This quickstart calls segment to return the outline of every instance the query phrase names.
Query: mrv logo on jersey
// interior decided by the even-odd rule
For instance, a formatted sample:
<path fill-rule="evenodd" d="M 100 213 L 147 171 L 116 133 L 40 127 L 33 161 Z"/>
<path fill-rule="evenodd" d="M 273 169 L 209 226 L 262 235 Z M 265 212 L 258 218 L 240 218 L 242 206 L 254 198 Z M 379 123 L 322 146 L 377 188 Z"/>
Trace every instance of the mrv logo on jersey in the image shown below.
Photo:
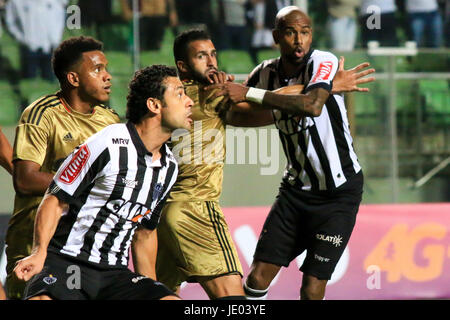
<path fill-rule="evenodd" d="M 136 202 L 127 201 L 123 199 L 115 199 L 107 202 L 106 207 L 107 209 L 117 215 L 133 222 L 139 222 L 142 218 L 146 216 L 151 215 L 151 209 L 140 203 Z"/>
<path fill-rule="evenodd" d="M 90 152 L 87 145 L 82 145 L 79 149 L 75 154 L 69 164 L 64 168 L 59 177 L 59 181 L 66 184 L 70 184 L 74 182 L 81 172 L 88 159 L 90 155 Z"/>

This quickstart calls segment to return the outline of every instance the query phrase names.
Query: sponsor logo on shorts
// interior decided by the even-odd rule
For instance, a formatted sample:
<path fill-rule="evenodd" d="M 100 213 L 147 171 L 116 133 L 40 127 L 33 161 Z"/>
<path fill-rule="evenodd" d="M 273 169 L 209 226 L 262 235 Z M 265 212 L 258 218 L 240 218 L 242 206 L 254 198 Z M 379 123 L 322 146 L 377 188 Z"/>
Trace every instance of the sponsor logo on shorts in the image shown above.
<path fill-rule="evenodd" d="M 143 279 L 144 279 L 148 278 L 144 276 L 140 276 L 133 278 L 131 281 L 134 283 L 136 283 Z"/>
<path fill-rule="evenodd" d="M 49 276 L 44 278 L 43 280 L 46 284 L 50 285 L 56 282 L 57 280 L 56 276 L 55 278 L 51 273 Z"/>
<path fill-rule="evenodd" d="M 75 154 L 72 159 L 69 163 L 63 170 L 59 176 L 59 181 L 66 184 L 72 184 L 78 176 L 86 163 L 90 155 L 90 152 L 87 145 L 83 145 Z"/>
<path fill-rule="evenodd" d="M 316 254 L 314 254 L 314 258 L 319 261 L 322 262 L 326 262 L 326 263 L 330 261 L 330 259 L 325 257 L 320 256 Z"/>
<path fill-rule="evenodd" d="M 341 246 L 343 238 L 339 235 L 336 235 L 332 236 L 320 234 L 316 234 L 316 238 L 319 240 L 326 241 L 331 243 L 337 247 Z"/>

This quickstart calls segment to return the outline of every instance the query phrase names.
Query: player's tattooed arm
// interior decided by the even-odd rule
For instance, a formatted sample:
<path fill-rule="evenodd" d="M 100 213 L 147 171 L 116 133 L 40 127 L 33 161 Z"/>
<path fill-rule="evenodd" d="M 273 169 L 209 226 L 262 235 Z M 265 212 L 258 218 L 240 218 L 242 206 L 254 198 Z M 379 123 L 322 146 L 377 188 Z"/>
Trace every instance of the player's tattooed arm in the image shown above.
<path fill-rule="evenodd" d="M 274 123 L 274 121 L 271 110 L 266 109 L 262 109 L 258 104 L 249 102 L 243 102 L 231 106 L 229 110 L 226 115 L 225 122 L 230 125 L 241 127 L 257 127 L 269 125 Z M 290 94 L 295 95 L 301 93 L 304 87 L 303 85 L 291 85 L 272 91 L 281 94 Z"/>
<path fill-rule="evenodd" d="M 276 109 L 290 114 L 302 116 L 317 117 L 321 114 L 323 106 L 328 98 L 330 93 L 326 89 L 320 88 L 315 88 L 304 94 L 280 94 L 269 91 L 266 92 L 262 101 L 262 106 L 266 108 Z"/>
<path fill-rule="evenodd" d="M 27 281 L 34 275 L 38 273 L 42 270 L 47 254 L 47 249 L 51 239 L 56 231 L 56 228 L 63 212 L 67 210 L 68 206 L 65 202 L 59 200 L 56 196 L 46 193 L 37 211 L 34 232 L 33 246 L 31 255 L 17 262 L 14 272 L 19 279 Z"/>

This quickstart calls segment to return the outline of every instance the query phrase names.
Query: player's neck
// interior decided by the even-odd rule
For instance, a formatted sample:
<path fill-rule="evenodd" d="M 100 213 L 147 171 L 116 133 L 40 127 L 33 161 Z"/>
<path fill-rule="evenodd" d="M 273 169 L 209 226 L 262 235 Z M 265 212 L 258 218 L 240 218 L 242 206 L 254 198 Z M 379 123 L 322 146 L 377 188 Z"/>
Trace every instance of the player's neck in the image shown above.
<path fill-rule="evenodd" d="M 300 70 L 304 65 L 304 61 L 303 61 L 299 64 L 295 64 L 290 62 L 289 59 L 281 57 L 281 65 L 283 70 L 283 74 L 287 77 L 289 78 L 297 76 Z"/>
<path fill-rule="evenodd" d="M 170 132 L 166 132 L 161 126 L 159 121 L 153 121 L 158 119 L 152 118 L 148 118 L 135 125 L 137 131 L 139 135 L 147 150 L 154 155 L 158 154 L 161 147 L 166 141 L 170 138 L 171 134 Z"/>
<path fill-rule="evenodd" d="M 61 97 L 68 106 L 69 107 L 73 110 L 80 113 L 87 114 L 91 114 L 96 104 L 91 101 L 86 101 L 73 91 L 62 91 L 61 93 Z"/>

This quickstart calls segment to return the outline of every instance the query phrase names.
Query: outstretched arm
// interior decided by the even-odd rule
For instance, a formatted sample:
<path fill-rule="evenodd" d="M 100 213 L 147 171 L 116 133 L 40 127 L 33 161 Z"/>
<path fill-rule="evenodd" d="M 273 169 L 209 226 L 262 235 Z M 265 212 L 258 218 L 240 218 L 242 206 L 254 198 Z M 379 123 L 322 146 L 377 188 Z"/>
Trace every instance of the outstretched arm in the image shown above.
<path fill-rule="evenodd" d="M 47 249 L 50 241 L 54 234 L 60 218 L 63 212 L 67 209 L 68 205 L 60 200 L 55 196 L 47 193 L 44 197 L 37 211 L 34 232 L 34 239 L 32 253 L 31 255 L 17 262 L 14 271 L 18 279 L 28 281 L 33 276 L 41 271 L 43 267 L 47 254 Z"/>
<path fill-rule="evenodd" d="M 323 105 L 330 94 L 327 90 L 320 88 L 316 88 L 311 90 L 305 94 L 283 94 L 260 89 L 246 87 L 240 84 L 228 82 L 230 83 L 218 84 L 209 86 L 209 88 L 219 89 L 215 94 L 216 97 L 224 95 L 229 97 L 230 100 L 237 105 L 242 102 L 251 101 L 259 104 L 261 109 L 277 109 L 292 114 L 303 116 L 310 116 L 315 117 L 320 115 Z M 250 89 L 250 93 L 255 92 L 252 96 L 259 95 L 259 98 L 250 98 L 248 94 Z"/>
<path fill-rule="evenodd" d="M 269 125 L 275 123 L 272 115 L 272 111 L 268 109 L 262 109 L 259 105 L 255 103 L 244 102 L 231 106 L 231 107 L 226 114 L 225 122 L 230 125 L 238 127 L 257 127 Z M 292 85 L 272 91 L 281 94 L 287 94 L 296 95 L 301 93 L 303 89 L 304 85 Z"/>
<path fill-rule="evenodd" d="M 227 82 L 225 83 L 210 85 L 205 89 L 218 89 L 213 98 L 221 95 L 225 96 L 238 106 L 243 102 L 253 101 L 257 103 L 261 109 L 277 109 L 295 115 L 316 117 L 321 114 L 321 110 L 330 93 L 329 91 L 321 88 L 315 88 L 304 94 L 278 93 L 266 91 L 259 89 L 249 88 L 237 83 Z M 366 78 L 364 77 L 376 71 L 374 69 L 362 70 L 369 67 L 370 63 L 363 63 L 349 70 L 344 70 L 344 58 L 341 56 L 336 74 L 333 81 L 333 87 L 331 93 L 356 91 L 359 92 L 368 92 L 369 88 L 361 88 L 357 85 L 373 82 L 375 79 L 371 77 Z"/>

